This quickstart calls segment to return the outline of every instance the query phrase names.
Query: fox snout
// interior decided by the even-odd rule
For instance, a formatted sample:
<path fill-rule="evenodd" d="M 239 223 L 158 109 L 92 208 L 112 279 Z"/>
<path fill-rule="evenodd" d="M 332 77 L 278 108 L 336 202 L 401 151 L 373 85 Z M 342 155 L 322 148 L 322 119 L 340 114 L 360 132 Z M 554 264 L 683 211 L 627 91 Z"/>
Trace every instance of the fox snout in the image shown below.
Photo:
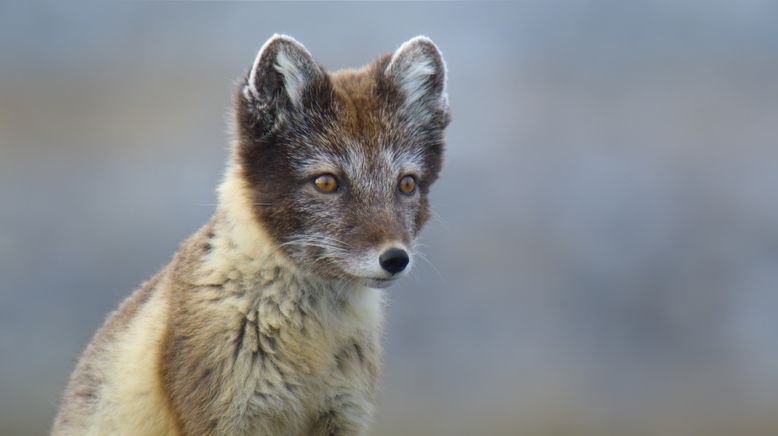
<path fill-rule="evenodd" d="M 342 259 L 343 262 L 336 266 L 348 275 L 367 286 L 381 288 L 389 286 L 397 279 L 407 274 L 412 265 L 412 255 L 404 244 L 397 242 L 391 242 L 380 246 Z"/>

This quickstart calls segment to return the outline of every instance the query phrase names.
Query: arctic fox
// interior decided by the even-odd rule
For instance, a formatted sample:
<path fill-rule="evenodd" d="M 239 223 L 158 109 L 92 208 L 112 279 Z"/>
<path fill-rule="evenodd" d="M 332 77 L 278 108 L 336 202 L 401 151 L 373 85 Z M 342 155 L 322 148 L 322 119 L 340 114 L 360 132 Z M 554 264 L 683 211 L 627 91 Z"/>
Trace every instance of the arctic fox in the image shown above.
<path fill-rule="evenodd" d="M 329 73 L 292 37 L 275 35 L 262 46 L 249 72 L 241 82 L 235 96 L 235 140 L 225 177 L 218 190 L 218 206 L 212 219 L 184 243 L 171 263 L 122 303 L 93 338 L 72 375 L 53 427 L 52 435 L 364 435 L 374 413 L 372 405 L 381 371 L 382 290 L 410 270 L 416 235 L 429 218 L 428 193 L 441 168 L 444 145 L 443 131 L 449 121 L 445 63 L 436 45 L 428 37 L 415 37 L 363 69 Z"/>

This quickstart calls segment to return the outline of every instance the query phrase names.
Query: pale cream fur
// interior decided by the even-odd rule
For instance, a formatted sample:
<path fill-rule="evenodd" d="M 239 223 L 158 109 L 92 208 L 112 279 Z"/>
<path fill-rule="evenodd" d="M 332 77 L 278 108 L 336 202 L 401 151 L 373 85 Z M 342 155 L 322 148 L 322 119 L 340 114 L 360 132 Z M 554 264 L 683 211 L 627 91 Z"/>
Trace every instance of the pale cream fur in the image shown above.
<path fill-rule="evenodd" d="M 279 396 L 280 408 L 294 404 L 297 410 L 277 410 L 280 420 L 259 426 L 259 434 L 300 434 L 303 430 L 292 423 L 313 419 L 311 411 L 321 410 L 335 390 L 361 390 L 364 397 L 371 397 L 372 381 L 359 378 L 347 379 L 333 371 L 333 359 L 349 338 L 366 334 L 369 342 L 378 344 L 383 326 L 383 291 L 352 284 L 325 282 L 302 271 L 283 255 L 264 230 L 251 210 L 249 197 L 237 163 L 229 167 L 225 180 L 219 189 L 220 205 L 228 221 L 221 236 L 217 231 L 213 252 L 203 267 L 205 284 L 222 283 L 226 279 L 243 284 L 270 280 L 278 269 L 289 272 L 315 287 L 328 290 L 326 297 L 344 298 L 337 309 L 326 305 L 312 310 L 316 312 L 309 317 L 301 316 L 296 307 L 306 290 L 284 285 L 265 287 L 261 298 L 276 304 L 256 304 L 257 295 L 245 294 L 240 298 L 225 300 L 219 311 L 225 320 L 244 317 L 252 321 L 258 321 L 260 334 L 269 334 L 275 330 L 284 332 L 280 339 L 288 359 L 280 362 L 282 370 L 301 372 L 305 383 L 296 399 L 285 398 L 268 387 L 281 385 L 286 382 L 279 372 L 269 369 L 257 375 L 261 392 L 269 397 Z M 365 401 L 359 418 L 366 425 L 372 414 L 372 405 Z M 248 372 L 238 377 L 252 379 L 251 367 L 242 367 L 239 372 Z M 308 336 L 300 335 L 302 328 L 309 332 Z M 263 403 L 264 409 L 273 406 Z"/>
<path fill-rule="evenodd" d="M 167 409 L 165 396 L 159 379 L 160 343 L 164 330 L 167 303 L 163 286 L 140 311 L 127 330 L 120 335 L 104 362 L 106 373 L 115 375 L 111 383 L 105 384 L 100 393 L 100 402 L 90 425 L 85 426 L 83 436 L 115 435 L 119 436 L 150 435 L 169 436 L 177 435 L 174 422 Z"/>
<path fill-rule="evenodd" d="M 259 334 L 278 335 L 273 366 L 251 366 L 248 359 L 238 358 L 222 377 L 227 382 L 213 401 L 220 417 L 217 434 L 305 434 L 320 413 L 337 407 L 333 402 L 347 394 L 350 402 L 347 420 L 355 423 L 356 431 L 343 434 L 360 434 L 370 421 L 376 378 L 380 368 L 380 339 L 383 321 L 383 296 L 381 291 L 352 284 L 324 282 L 301 271 L 280 252 L 251 212 L 251 204 L 237 165 L 232 164 L 219 190 L 221 220 L 211 239 L 212 249 L 193 270 L 191 286 L 201 290 L 192 297 L 193 304 L 201 304 L 207 317 L 207 325 L 191 327 L 197 331 L 206 330 L 213 339 L 213 356 L 231 354 L 236 334 L 231 327 L 243 319 L 257 323 Z M 185 410 L 172 411 L 160 375 L 164 336 L 169 324 L 171 294 L 182 285 L 170 282 L 170 265 L 127 325 L 103 345 L 97 337 L 91 347 L 100 350 L 83 357 L 68 390 L 78 391 L 76 374 L 87 366 L 102 379 L 96 396 L 99 400 L 95 406 L 68 408 L 68 394 L 52 431 L 54 435 L 179 435 L 181 422 L 197 418 Z M 336 357 L 355 340 L 366 344 L 370 368 L 342 369 Z M 295 287 L 292 283 L 307 283 L 323 292 L 321 305 L 306 307 L 308 317 L 301 316 L 302 295 L 309 290 Z M 260 340 L 250 332 L 244 340 L 250 346 Z M 279 271 L 302 280 L 278 280 Z M 279 387 L 295 383 L 294 395 Z M 246 421 L 245 415 L 256 417 Z"/>

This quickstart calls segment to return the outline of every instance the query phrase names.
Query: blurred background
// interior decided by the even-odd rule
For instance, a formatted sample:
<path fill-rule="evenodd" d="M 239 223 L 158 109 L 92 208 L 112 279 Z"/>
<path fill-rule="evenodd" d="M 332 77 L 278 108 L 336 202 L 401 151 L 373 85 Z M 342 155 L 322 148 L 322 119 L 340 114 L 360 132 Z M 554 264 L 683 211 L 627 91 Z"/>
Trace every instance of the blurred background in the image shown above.
<path fill-rule="evenodd" d="M 418 263 L 412 277 L 389 290 L 386 372 L 372 435 L 688 436 L 686 435 L 778 435 L 778 17 L 778 4 L 770 1 L 707 2 L 703 1 L 601 2 L 531 0 L 518 2 L 350 3 L 151 2 L 107 4 L 0 2 L 0 435 L 45 435 L 78 355 L 109 312 L 139 284 L 168 262 L 180 243 L 211 216 L 229 145 L 229 108 L 234 86 L 272 32 L 296 36 L 329 69 L 360 66 L 419 33 L 431 36 L 447 57 L 453 121 L 448 131 L 447 165 L 431 196 L 436 215 L 422 236 L 429 262 Z"/>

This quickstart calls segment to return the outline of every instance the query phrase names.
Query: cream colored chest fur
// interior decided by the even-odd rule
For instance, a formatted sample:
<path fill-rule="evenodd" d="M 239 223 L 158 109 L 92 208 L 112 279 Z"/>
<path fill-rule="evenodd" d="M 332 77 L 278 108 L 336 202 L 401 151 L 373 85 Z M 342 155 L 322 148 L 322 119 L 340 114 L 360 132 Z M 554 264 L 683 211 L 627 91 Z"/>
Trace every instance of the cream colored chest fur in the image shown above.
<path fill-rule="evenodd" d="M 211 428 L 214 434 L 313 434 L 318 421 L 334 413 L 350 416 L 346 421 L 358 428 L 365 427 L 372 414 L 372 400 L 380 368 L 382 313 L 382 294 L 379 290 L 321 281 L 304 274 L 271 252 L 241 250 L 237 241 L 247 237 L 244 231 L 236 233 L 231 221 L 223 221 L 210 231 L 209 250 L 199 255 L 197 242 L 184 251 L 199 260 L 184 263 L 197 266 L 173 274 L 167 336 L 162 345 L 162 380 L 181 427 L 186 434 L 201 434 Z"/>
<path fill-rule="evenodd" d="M 324 289 L 289 276 L 276 267 L 271 272 L 249 276 L 231 275 L 220 285 L 196 283 L 187 295 L 180 295 L 174 273 L 168 271 L 125 327 L 104 344 L 97 344 L 88 366 L 77 369 L 101 381 L 93 396 L 99 400 L 88 412 L 55 428 L 54 434 L 103 435 L 175 435 L 179 434 L 282 435 L 315 434 L 316 421 L 334 410 L 347 414 L 357 428 L 365 427 L 372 413 L 371 402 L 380 367 L 381 291 L 366 288 Z"/>

